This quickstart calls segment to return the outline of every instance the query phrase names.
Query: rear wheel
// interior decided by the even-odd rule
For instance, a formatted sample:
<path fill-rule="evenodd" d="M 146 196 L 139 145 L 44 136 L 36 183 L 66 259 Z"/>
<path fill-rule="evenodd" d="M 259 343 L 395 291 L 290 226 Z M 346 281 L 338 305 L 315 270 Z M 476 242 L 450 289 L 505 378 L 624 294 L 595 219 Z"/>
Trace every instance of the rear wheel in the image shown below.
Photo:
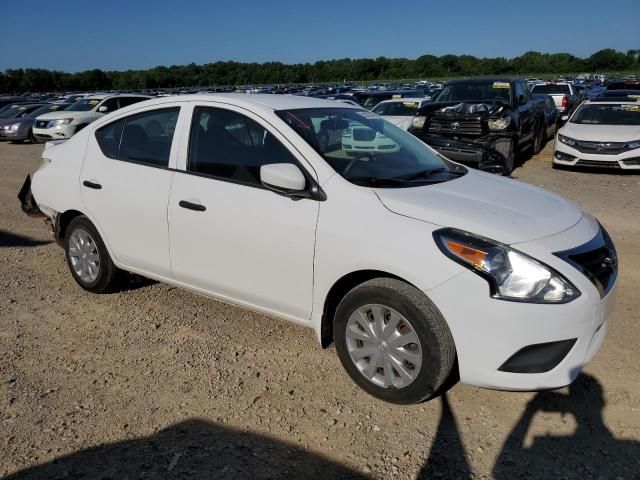
<path fill-rule="evenodd" d="M 344 297 L 338 306 L 334 320 L 334 329 L 337 352 L 343 366 L 354 382 L 371 395 L 391 403 L 404 404 L 418 403 L 442 392 L 443 385 L 449 379 L 455 363 L 455 348 L 452 336 L 444 319 L 433 303 L 419 289 L 399 280 L 379 277 L 357 286 Z"/>
<path fill-rule="evenodd" d="M 97 230 L 86 216 L 78 216 L 71 221 L 66 231 L 64 244 L 67 262 L 75 281 L 85 290 L 96 293 L 104 293 L 112 290 L 117 284 L 118 269 L 113 263 L 107 250 Z"/>
<path fill-rule="evenodd" d="M 543 149 L 545 135 L 544 130 L 544 123 L 541 122 L 537 128 L 534 135 L 533 144 L 532 149 L 533 147 L 533 154 L 536 155 Z"/>

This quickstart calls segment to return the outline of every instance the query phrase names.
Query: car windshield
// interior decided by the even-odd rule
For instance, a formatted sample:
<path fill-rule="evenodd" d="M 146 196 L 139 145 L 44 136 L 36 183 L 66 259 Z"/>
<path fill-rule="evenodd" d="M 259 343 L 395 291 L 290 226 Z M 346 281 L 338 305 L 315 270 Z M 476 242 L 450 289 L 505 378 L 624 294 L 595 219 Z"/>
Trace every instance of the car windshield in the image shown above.
<path fill-rule="evenodd" d="M 579 124 L 612 125 L 640 126 L 640 105 L 626 104 L 590 104 L 588 105 L 582 105 L 571 118 L 570 123 Z"/>
<path fill-rule="evenodd" d="M 533 87 L 532 92 L 538 94 L 570 94 L 570 88 L 568 85 L 550 84 L 544 85 L 537 85 Z"/>
<path fill-rule="evenodd" d="M 26 110 L 26 107 L 19 105 L 14 105 L 5 110 L 1 113 L 0 114 L 0 118 L 7 119 L 11 119 L 15 118 L 20 115 L 20 114 Z"/>
<path fill-rule="evenodd" d="M 419 102 L 411 101 L 404 101 L 398 102 L 381 103 L 371 110 L 378 115 L 387 116 L 414 116 L 419 107 Z"/>
<path fill-rule="evenodd" d="M 365 110 L 346 108 L 315 108 L 277 111 L 278 116 L 282 119 L 322 156 L 332 168 L 344 178 L 357 185 L 385 188 L 398 188 L 444 182 L 465 174 L 466 169 L 445 159 L 436 153 L 415 137 L 373 113 Z"/>
<path fill-rule="evenodd" d="M 88 111 L 92 110 L 97 106 L 100 101 L 99 99 L 83 99 L 77 101 L 65 110 L 68 111 Z"/>
<path fill-rule="evenodd" d="M 437 97 L 435 100 L 441 102 L 488 101 L 499 101 L 511 103 L 511 87 L 509 81 L 491 81 L 477 82 L 469 82 L 453 83 L 446 86 Z"/>
<path fill-rule="evenodd" d="M 29 117 L 34 118 L 41 115 L 52 112 L 64 110 L 72 104 L 51 104 L 49 105 L 45 105 L 35 110 L 29 114 Z"/>

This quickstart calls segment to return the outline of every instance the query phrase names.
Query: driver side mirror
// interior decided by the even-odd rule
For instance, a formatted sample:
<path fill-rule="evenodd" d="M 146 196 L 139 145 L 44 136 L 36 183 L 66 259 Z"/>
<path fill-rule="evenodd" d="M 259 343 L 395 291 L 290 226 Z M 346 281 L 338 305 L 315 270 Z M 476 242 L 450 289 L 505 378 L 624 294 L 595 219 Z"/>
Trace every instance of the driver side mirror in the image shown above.
<path fill-rule="evenodd" d="M 104 105 L 103 105 L 99 107 L 97 111 L 103 113 L 105 113 L 109 111 L 108 107 Z"/>
<path fill-rule="evenodd" d="M 298 166 L 290 163 L 276 163 L 274 164 L 262 165 L 260 168 L 260 180 L 263 185 L 279 193 L 287 194 L 300 193 L 305 190 L 307 181 L 304 175 Z"/>

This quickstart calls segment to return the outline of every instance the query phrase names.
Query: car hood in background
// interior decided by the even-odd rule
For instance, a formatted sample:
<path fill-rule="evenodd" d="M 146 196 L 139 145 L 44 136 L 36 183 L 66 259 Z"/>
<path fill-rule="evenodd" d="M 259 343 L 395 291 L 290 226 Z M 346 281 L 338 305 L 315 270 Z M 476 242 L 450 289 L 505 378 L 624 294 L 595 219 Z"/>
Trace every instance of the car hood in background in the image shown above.
<path fill-rule="evenodd" d="M 513 180 L 500 178 L 490 174 L 470 170 L 464 177 L 438 184 L 407 188 L 374 189 L 383 204 L 392 212 L 445 227 L 457 228 L 507 244 L 519 243 L 542 238 L 559 233 L 572 227 L 582 218 L 582 210 L 576 205 L 560 196 L 543 189 Z"/>
<path fill-rule="evenodd" d="M 0 119 L 0 126 L 11 125 L 18 123 L 22 124 L 25 123 L 33 123 L 34 119 L 35 118 L 25 117 L 24 118 L 8 119 Z"/>
<path fill-rule="evenodd" d="M 384 119 L 405 130 L 408 130 L 412 123 L 414 116 L 383 116 Z"/>
<path fill-rule="evenodd" d="M 98 117 L 101 115 L 94 111 L 66 111 L 62 111 L 54 112 L 44 114 L 37 117 L 37 120 L 52 120 L 70 118 L 87 117 Z"/>
<path fill-rule="evenodd" d="M 560 129 L 559 133 L 576 140 L 605 142 L 627 142 L 640 140 L 640 126 L 614 125 L 603 125 L 581 124 L 567 123 Z"/>

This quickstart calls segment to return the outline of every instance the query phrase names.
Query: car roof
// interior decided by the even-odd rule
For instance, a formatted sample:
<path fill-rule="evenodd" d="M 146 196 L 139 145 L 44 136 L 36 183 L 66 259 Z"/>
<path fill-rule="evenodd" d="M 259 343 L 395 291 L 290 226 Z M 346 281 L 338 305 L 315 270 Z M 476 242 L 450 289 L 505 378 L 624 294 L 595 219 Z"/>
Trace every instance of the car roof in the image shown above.
<path fill-rule="evenodd" d="M 426 98 L 422 97 L 407 97 L 403 98 L 397 98 L 381 101 L 378 105 L 386 103 L 415 102 L 429 102 L 430 100 Z"/>
<path fill-rule="evenodd" d="M 517 80 L 523 80 L 519 78 L 507 77 L 471 77 L 473 78 L 453 80 L 446 82 L 446 84 L 471 83 L 477 83 L 498 82 L 511 82 Z"/>
<path fill-rule="evenodd" d="M 605 97 L 593 98 L 585 101 L 582 105 L 587 105 L 596 103 L 597 104 L 614 104 L 618 105 L 621 104 L 625 104 L 637 106 L 640 99 L 635 99 L 623 96 L 619 97 Z"/>
<path fill-rule="evenodd" d="M 309 108 L 336 108 L 336 104 L 335 100 L 328 100 L 311 97 L 292 95 L 264 94 L 223 93 L 213 93 L 209 94 L 194 94 L 154 98 L 145 103 L 151 105 L 166 103 L 169 101 L 181 102 L 188 101 L 196 101 L 208 102 L 215 101 L 223 103 L 226 101 L 235 105 L 242 106 L 252 107 L 264 110 L 285 110 Z M 344 104 L 344 108 L 350 108 L 349 104 Z"/>
<path fill-rule="evenodd" d="M 137 94 L 97 94 L 93 95 L 89 95 L 79 100 L 102 100 L 107 98 L 118 97 L 135 97 L 151 99 L 152 97 L 147 95 Z"/>

